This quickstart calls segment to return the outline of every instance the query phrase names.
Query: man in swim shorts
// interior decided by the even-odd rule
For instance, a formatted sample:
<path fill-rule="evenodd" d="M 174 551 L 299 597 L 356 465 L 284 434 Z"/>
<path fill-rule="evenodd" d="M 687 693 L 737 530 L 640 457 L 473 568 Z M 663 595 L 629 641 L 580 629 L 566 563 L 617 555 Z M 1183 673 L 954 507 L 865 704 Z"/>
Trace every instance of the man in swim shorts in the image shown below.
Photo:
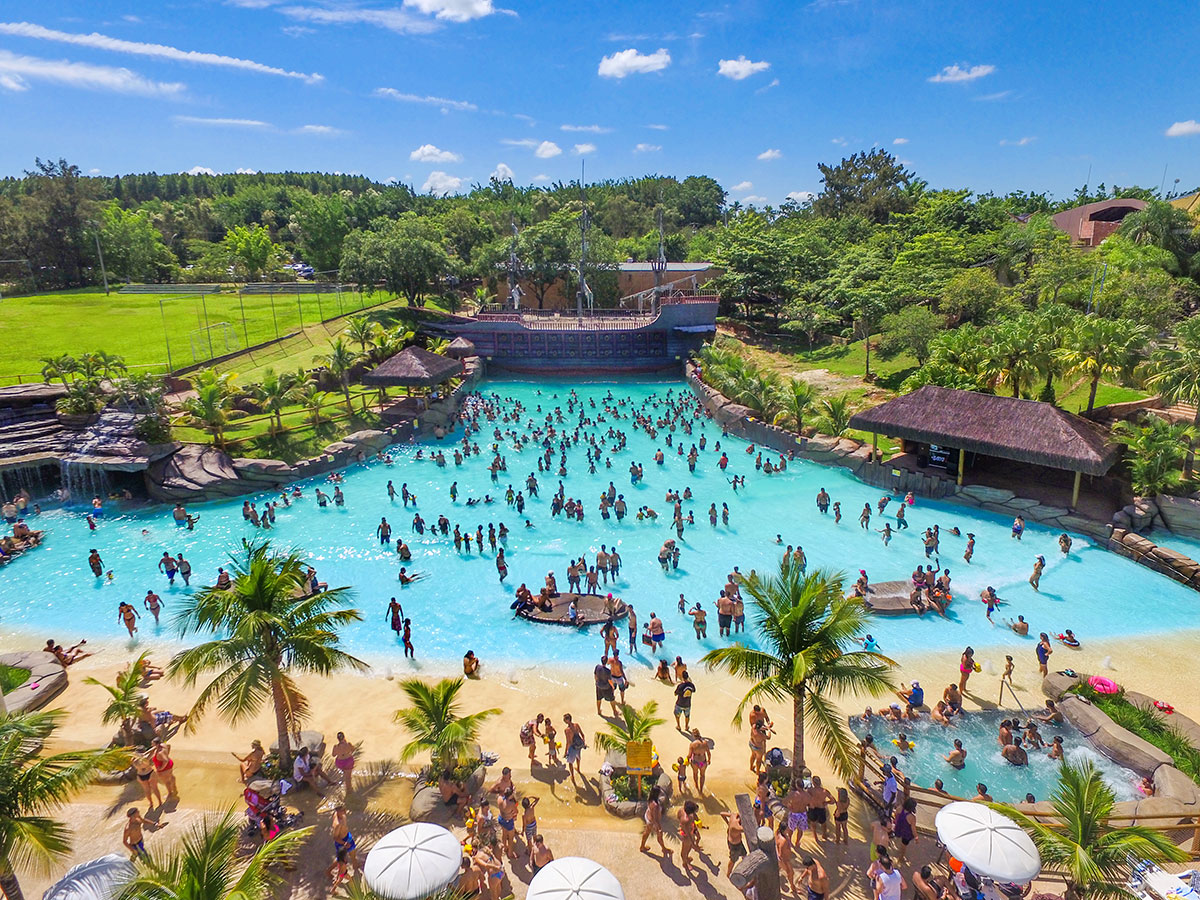
<path fill-rule="evenodd" d="M 810 803 L 810 797 L 808 792 L 804 787 L 802 779 L 794 778 L 792 784 L 792 789 L 784 800 L 784 806 L 787 811 L 788 819 L 788 827 L 792 832 L 795 847 L 799 847 L 804 832 L 808 827 L 808 810 Z"/>

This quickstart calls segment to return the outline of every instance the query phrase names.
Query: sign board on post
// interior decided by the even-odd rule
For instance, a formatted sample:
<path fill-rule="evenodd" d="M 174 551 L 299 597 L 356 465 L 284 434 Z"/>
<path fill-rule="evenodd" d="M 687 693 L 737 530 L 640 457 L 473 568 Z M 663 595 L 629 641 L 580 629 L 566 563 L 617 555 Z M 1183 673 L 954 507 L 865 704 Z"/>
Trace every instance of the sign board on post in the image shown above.
<path fill-rule="evenodd" d="M 653 749 L 652 741 L 628 741 L 626 747 L 626 767 L 628 775 L 652 775 L 653 769 L 652 761 Z"/>

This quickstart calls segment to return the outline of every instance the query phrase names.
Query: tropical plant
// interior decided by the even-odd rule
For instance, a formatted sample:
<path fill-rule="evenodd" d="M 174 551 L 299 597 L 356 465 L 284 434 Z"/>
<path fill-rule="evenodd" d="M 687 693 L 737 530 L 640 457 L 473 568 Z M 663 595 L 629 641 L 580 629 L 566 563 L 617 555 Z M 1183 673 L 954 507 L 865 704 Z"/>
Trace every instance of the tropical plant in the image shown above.
<path fill-rule="evenodd" d="M 290 373 L 276 374 L 272 368 L 267 368 L 260 383 L 251 387 L 249 393 L 263 404 L 264 408 L 274 416 L 272 432 L 282 431 L 282 410 L 295 399 L 296 378 Z"/>
<path fill-rule="evenodd" d="M 1044 869 L 1061 874 L 1066 882 L 1066 900 L 1086 900 L 1091 897 L 1133 897 L 1126 885 L 1130 859 L 1180 863 L 1188 858 L 1186 852 L 1175 845 L 1169 834 L 1141 825 L 1115 827 L 1107 824 L 1114 811 L 1115 795 L 1090 760 L 1078 766 L 1064 760 L 1059 777 L 1059 783 L 1050 801 L 1054 825 L 1043 824 L 1007 805 L 991 804 L 994 810 L 1016 822 L 1029 833 L 1041 856 Z"/>
<path fill-rule="evenodd" d="M 230 420 L 233 407 L 233 396 L 221 385 L 214 382 L 197 386 L 197 395 L 186 400 L 183 407 L 192 423 L 209 431 L 216 446 L 220 447 L 224 446 L 224 432 Z"/>
<path fill-rule="evenodd" d="M 282 768 L 290 766 L 290 734 L 298 730 L 308 711 L 308 702 L 294 679 L 295 673 L 326 676 L 343 669 L 365 670 L 364 662 L 340 649 L 339 629 L 362 618 L 357 609 L 347 608 L 353 593 L 346 587 L 311 592 L 306 564 L 297 552 L 274 552 L 269 542 L 255 543 L 243 540 L 241 555 L 230 556 L 232 576 L 229 588 L 205 587 L 184 600 L 184 607 L 176 620 L 181 636 L 202 632 L 214 635 L 213 639 L 176 654 L 167 667 L 168 675 L 191 687 L 206 673 L 215 673 L 197 697 L 186 727 L 194 730 L 203 715 L 213 704 L 232 725 L 255 715 L 269 699 L 274 709 Z"/>
<path fill-rule="evenodd" d="M 606 751 L 625 751 L 628 743 L 651 740 L 651 733 L 654 728 L 664 724 L 666 720 L 656 715 L 658 707 L 656 701 L 650 700 L 640 710 L 629 704 L 624 704 L 621 709 L 621 720 L 616 722 L 608 722 L 607 731 L 597 732 L 594 737 L 597 748 Z"/>
<path fill-rule="evenodd" d="M 400 681 L 400 687 L 413 706 L 395 711 L 394 721 L 402 725 L 414 738 L 401 748 L 400 759 L 405 763 L 424 752 L 430 752 L 433 769 L 453 767 L 467 762 L 483 722 L 501 713 L 500 709 L 494 708 L 460 716 L 459 695 L 465 681 L 461 677 L 444 679 L 431 686 L 416 677 Z"/>
<path fill-rule="evenodd" d="M 321 423 L 321 408 L 328 394 L 312 382 L 307 382 L 295 388 L 295 398 L 309 414 L 311 423 L 315 426 Z"/>
<path fill-rule="evenodd" d="M 1036 330 L 1028 316 L 1002 322 L 982 330 L 982 336 L 986 339 L 983 367 L 996 390 L 1003 384 L 1010 388 L 1012 397 L 1018 398 L 1026 394 L 1030 386 L 1034 384 L 1040 373 L 1037 357 L 1030 351 L 1034 343 Z"/>
<path fill-rule="evenodd" d="M 804 574 L 799 567 L 785 560 L 776 576 L 764 578 L 754 573 L 742 583 L 755 611 L 762 650 L 738 643 L 708 652 L 701 660 L 710 669 L 722 670 L 753 683 L 737 707 L 733 722 L 740 726 L 746 706 L 762 702 L 790 703 L 793 716 L 793 771 L 797 776 L 805 766 L 806 728 L 814 734 L 825 756 L 847 777 L 856 768 L 857 747 L 846 721 L 832 701 L 847 694 L 883 695 L 894 688 L 890 672 L 894 662 L 882 654 L 858 648 L 858 640 L 873 615 L 859 599 L 845 596 L 842 574 L 822 569 Z"/>
<path fill-rule="evenodd" d="M 242 818 L 226 810 L 218 819 L 195 822 L 179 845 L 163 855 L 152 858 L 141 856 L 135 862 L 135 874 L 116 896 L 116 900 L 261 900 L 272 900 L 283 880 L 281 870 L 293 863 L 314 831 L 312 827 L 285 832 L 259 846 L 247 859 L 240 849 L 240 835 L 244 824 Z"/>
<path fill-rule="evenodd" d="M 347 411 L 353 414 L 353 409 L 350 391 L 350 377 L 353 367 L 359 362 L 359 358 L 346 344 L 342 338 L 338 338 L 332 344 L 328 353 L 321 357 L 322 361 L 338 381 L 344 395 Z"/>
<path fill-rule="evenodd" d="M 1187 403 L 1195 406 L 1192 425 L 1200 429 L 1200 318 L 1191 318 L 1179 324 L 1174 331 L 1174 346 L 1164 345 L 1157 347 L 1143 367 L 1144 383 L 1147 387 L 1158 392 L 1166 404 Z M 1191 477 L 1194 460 L 1194 449 L 1189 446 L 1184 468 L 1185 477 Z"/>
<path fill-rule="evenodd" d="M 1093 316 L 1085 316 L 1077 323 L 1060 354 L 1069 374 L 1080 374 L 1090 379 L 1091 383 L 1087 411 L 1093 410 L 1099 382 L 1102 377 L 1115 377 L 1127 373 L 1133 366 L 1137 353 L 1145 346 L 1148 336 L 1146 327 L 1127 319 L 1103 319 Z"/>
<path fill-rule="evenodd" d="M 816 398 L 816 392 L 810 383 L 796 377 L 792 377 L 780 388 L 778 400 L 779 410 L 775 415 L 774 424 L 778 425 L 787 422 L 792 424 L 798 435 L 803 429 L 803 421 L 805 414 Z"/>
<path fill-rule="evenodd" d="M 97 413 L 103 407 L 104 399 L 97 379 L 80 377 L 70 382 L 67 388 L 67 393 L 56 402 L 56 408 L 59 412 L 70 415 L 91 415 Z"/>
<path fill-rule="evenodd" d="M 44 744 L 52 738 L 67 715 L 62 709 L 20 713 L 0 712 L 0 828 L 0 890 L 8 900 L 24 900 L 17 873 L 18 869 L 47 874 L 52 865 L 66 859 L 72 850 L 71 828 L 51 816 L 66 804 L 100 772 L 119 769 L 129 764 L 127 755 L 119 751 L 79 751 L 43 754 Z"/>
<path fill-rule="evenodd" d="M 139 373 L 115 379 L 113 386 L 119 402 L 127 408 L 143 410 L 155 415 L 161 415 L 164 410 L 165 387 L 161 376 L 150 373 Z"/>
<path fill-rule="evenodd" d="M 849 423 L 852 413 L 849 406 L 849 396 L 845 393 L 821 399 L 818 405 L 821 414 L 818 426 L 820 431 L 832 436 L 841 437 L 849 428 Z"/>
<path fill-rule="evenodd" d="M 79 370 L 79 365 L 76 359 L 67 353 L 56 357 L 44 357 L 40 360 L 43 364 L 41 375 L 46 382 L 56 379 L 60 380 L 64 387 L 69 387 L 69 376 L 75 375 Z"/>
<path fill-rule="evenodd" d="M 1112 429 L 1113 436 L 1128 448 L 1131 455 L 1128 461 L 1133 491 L 1140 496 L 1151 496 L 1165 492 L 1179 483 L 1181 476 L 1179 465 L 1190 452 L 1197 433 L 1195 426 L 1184 423 L 1173 423 L 1154 415 L 1146 415 L 1139 424 L 1123 420 L 1115 423 Z"/>
<path fill-rule="evenodd" d="M 427 341 L 426 350 L 436 354 L 444 354 L 450 343 L 449 339 L 441 338 L 431 338 Z"/>
<path fill-rule="evenodd" d="M 372 322 L 365 316 L 356 316 L 348 319 L 345 334 L 350 340 L 359 345 L 361 354 L 366 355 L 369 347 L 373 344 L 380 330 L 377 324 Z"/>
<path fill-rule="evenodd" d="M 107 684 L 93 677 L 84 678 L 85 683 L 102 687 L 110 694 L 109 701 L 101 716 L 101 720 L 105 725 L 118 724 L 122 746 L 133 746 L 136 742 L 134 723 L 139 719 L 143 665 L 149 652 L 141 654 L 129 667 L 118 672 L 114 684 Z"/>

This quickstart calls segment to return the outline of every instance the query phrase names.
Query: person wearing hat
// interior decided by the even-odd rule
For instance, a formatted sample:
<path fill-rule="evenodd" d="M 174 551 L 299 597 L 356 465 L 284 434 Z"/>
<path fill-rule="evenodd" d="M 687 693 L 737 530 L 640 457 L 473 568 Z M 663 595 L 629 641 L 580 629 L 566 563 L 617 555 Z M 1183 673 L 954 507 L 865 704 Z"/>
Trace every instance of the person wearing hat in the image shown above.
<path fill-rule="evenodd" d="M 924 703 L 924 693 L 918 681 L 911 681 L 911 689 L 902 689 L 897 692 L 899 697 L 904 700 L 913 707 L 921 707 Z"/>
<path fill-rule="evenodd" d="M 898 790 L 897 782 L 892 765 L 889 763 L 884 763 L 882 767 L 882 774 L 883 778 L 880 782 L 882 800 L 889 811 L 894 804 L 897 796 Z"/>
<path fill-rule="evenodd" d="M 1036 559 L 1032 574 L 1029 579 L 1029 582 L 1035 591 L 1039 590 L 1040 577 L 1046 565 L 1045 557 L 1039 554 Z"/>

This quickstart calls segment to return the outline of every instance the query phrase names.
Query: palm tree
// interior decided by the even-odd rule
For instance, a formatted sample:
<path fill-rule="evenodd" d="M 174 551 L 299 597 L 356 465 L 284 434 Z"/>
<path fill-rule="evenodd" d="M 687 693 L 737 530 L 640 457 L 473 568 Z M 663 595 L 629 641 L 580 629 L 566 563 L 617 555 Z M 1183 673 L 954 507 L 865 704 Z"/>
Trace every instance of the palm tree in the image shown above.
<path fill-rule="evenodd" d="M 836 697 L 851 693 L 879 696 L 895 688 L 890 673 L 893 661 L 881 654 L 857 648 L 857 640 L 873 615 L 858 598 L 845 598 L 842 575 L 824 569 L 802 574 L 800 567 L 784 561 L 777 576 L 765 578 L 753 574 L 742 584 L 757 612 L 757 622 L 764 650 L 739 644 L 710 651 L 701 660 L 708 668 L 721 670 L 753 682 L 735 712 L 734 724 L 740 726 L 744 710 L 749 704 L 770 701 L 791 703 L 793 716 L 793 772 L 798 776 L 805 765 L 806 727 L 814 733 L 823 752 L 842 774 L 849 776 L 856 764 L 857 751 L 846 721 L 832 701 Z"/>
<path fill-rule="evenodd" d="M 1088 315 L 1079 321 L 1060 354 L 1069 374 L 1080 374 L 1090 378 L 1091 382 L 1087 412 L 1093 411 L 1099 381 L 1103 376 L 1114 377 L 1126 372 L 1147 342 L 1148 334 L 1145 326 L 1127 319 L 1103 319 Z"/>
<path fill-rule="evenodd" d="M 275 417 L 273 432 L 282 431 L 282 410 L 295 399 L 295 376 L 288 373 L 276 374 L 272 368 L 267 368 L 264 373 L 262 382 L 252 388 L 251 393 L 254 397 L 262 402 L 264 407 Z"/>
<path fill-rule="evenodd" d="M 1030 834 L 1041 855 L 1044 867 L 1059 873 L 1066 879 L 1066 900 L 1085 900 L 1090 896 L 1132 897 L 1123 886 L 1128 876 L 1130 859 L 1145 859 L 1154 862 L 1183 862 L 1188 854 L 1174 844 L 1168 833 L 1156 831 L 1146 826 L 1111 827 L 1107 823 L 1113 811 L 1116 796 L 1090 761 L 1077 765 L 1064 761 L 1060 773 L 1058 786 L 1051 800 L 1053 826 L 1038 822 L 1009 806 L 992 804 L 994 810 L 1016 822 Z"/>
<path fill-rule="evenodd" d="M 816 392 L 810 383 L 798 378 L 792 377 L 781 390 L 780 401 L 781 408 L 775 417 L 774 423 L 778 425 L 789 421 L 794 425 L 795 432 L 799 435 L 803 428 L 803 418 L 808 409 L 816 398 Z"/>
<path fill-rule="evenodd" d="M 451 342 L 444 338 L 429 338 L 425 349 L 432 353 L 443 355 Z"/>
<path fill-rule="evenodd" d="M 239 849 L 242 818 L 226 810 L 216 821 L 202 821 L 194 824 L 179 846 L 158 859 L 138 858 L 134 875 L 117 896 L 119 900 L 271 900 L 282 882 L 281 869 L 293 863 L 314 830 L 313 826 L 286 832 L 263 844 L 243 862 Z"/>
<path fill-rule="evenodd" d="M 320 415 L 322 405 L 328 394 L 312 382 L 307 382 L 295 389 L 295 398 L 309 413 L 311 422 L 314 426 L 319 425 L 321 420 Z"/>
<path fill-rule="evenodd" d="M 100 373 L 106 378 L 111 378 L 113 373 L 126 374 L 128 369 L 123 357 L 116 354 L 111 354 L 106 351 L 99 350 L 87 355 L 93 359 Z"/>
<path fill-rule="evenodd" d="M 187 727 L 192 730 L 213 703 L 232 725 L 254 716 L 269 699 L 274 708 L 281 764 L 285 771 L 290 764 L 289 734 L 295 731 L 308 712 L 308 703 L 292 676 L 297 673 L 327 675 L 346 668 L 365 670 L 368 664 L 340 649 L 339 628 L 362 619 L 357 609 L 347 608 L 352 593 L 347 587 L 311 592 L 305 563 L 297 552 L 280 553 L 272 550 L 269 542 L 253 543 L 243 540 L 241 556 L 231 557 L 233 576 L 229 588 L 205 587 L 185 600 L 185 607 L 176 619 L 182 636 L 201 631 L 215 635 L 214 639 L 177 654 L 167 666 L 168 675 L 192 687 L 204 673 L 216 673 L 196 699 Z"/>
<path fill-rule="evenodd" d="M 986 347 L 985 369 L 993 385 L 1006 384 L 1011 387 L 1012 397 L 1019 398 L 1040 374 L 1038 361 L 1032 351 L 1033 329 L 1028 318 L 1006 321 L 982 330 L 985 336 L 991 338 Z"/>
<path fill-rule="evenodd" d="M 1196 409 L 1192 425 L 1200 430 L 1200 318 L 1190 318 L 1179 324 L 1174 331 L 1175 346 L 1161 346 L 1155 349 L 1144 367 L 1146 386 L 1158 392 L 1166 404 L 1186 403 L 1193 404 Z M 1190 479 L 1194 462 L 1194 450 L 1190 445 L 1184 466 L 1184 476 Z"/>
<path fill-rule="evenodd" d="M 663 724 L 667 720 L 657 717 L 657 703 L 651 699 L 639 710 L 628 704 L 622 706 L 622 720 L 618 722 L 609 722 L 607 732 L 596 732 L 594 739 L 598 748 L 605 751 L 625 751 L 628 743 L 651 740 L 652 729 Z"/>
<path fill-rule="evenodd" d="M 193 423 L 208 430 L 212 435 L 214 444 L 221 448 L 224 443 L 224 431 L 230 420 L 230 412 L 232 408 L 232 397 L 221 383 L 209 383 L 197 385 L 197 396 L 186 400 L 183 406 Z"/>
<path fill-rule="evenodd" d="M 148 655 L 148 652 L 142 654 L 126 669 L 117 674 L 115 684 L 109 685 L 93 677 L 84 678 L 85 683 L 103 687 L 110 695 L 109 703 L 102 714 L 101 720 L 105 725 L 118 724 L 123 746 L 131 746 L 135 744 L 134 722 L 138 720 L 140 713 L 140 697 L 143 665 Z"/>
<path fill-rule="evenodd" d="M 1153 496 L 1163 492 L 1180 481 L 1179 463 L 1192 452 L 1193 442 L 1197 434 L 1195 426 L 1184 423 L 1173 423 L 1152 414 L 1147 416 L 1138 424 L 1124 420 L 1116 422 L 1112 429 L 1113 436 L 1130 450 L 1132 457 L 1128 460 L 1133 491 L 1140 496 Z"/>
<path fill-rule="evenodd" d="M 56 357 L 45 357 L 40 360 L 43 364 L 41 372 L 43 379 L 47 382 L 54 378 L 59 379 L 65 387 L 69 387 L 68 377 L 78 373 L 79 365 L 75 358 L 68 354 L 63 354 Z"/>
<path fill-rule="evenodd" d="M 350 392 L 350 374 L 354 366 L 358 363 L 359 359 L 347 345 L 343 339 L 339 338 L 330 346 L 330 351 L 321 358 L 331 373 L 338 379 L 344 395 L 347 411 L 353 414 L 353 410 Z"/>
<path fill-rule="evenodd" d="M 430 752 L 432 765 L 435 770 L 447 766 L 459 765 L 468 761 L 482 724 L 486 720 L 501 713 L 501 709 L 493 708 L 466 715 L 459 715 L 458 696 L 465 680 L 460 677 L 441 680 L 431 687 L 420 679 L 412 678 L 401 681 L 399 686 L 411 701 L 412 707 L 395 711 L 394 720 L 414 736 L 401 750 L 400 759 L 406 763 L 424 751 Z"/>
<path fill-rule="evenodd" d="M 843 393 L 819 400 L 819 408 L 822 414 L 819 427 L 826 433 L 832 436 L 839 437 L 848 430 L 851 413 L 849 406 L 849 398 L 847 394 Z"/>
<path fill-rule="evenodd" d="M 67 715 L 62 709 L 21 713 L 0 713 L 0 770 L 3 774 L 0 790 L 0 890 L 8 900 L 24 900 L 16 872 L 17 868 L 47 873 L 52 865 L 65 859 L 72 850 L 71 829 L 51 816 L 100 772 L 118 769 L 128 765 L 127 754 L 117 751 L 80 751 L 42 755 L 44 743 L 52 738 Z"/>
<path fill-rule="evenodd" d="M 356 316 L 349 319 L 345 331 L 346 336 L 360 347 L 361 355 L 367 355 L 368 346 L 373 344 L 379 329 L 377 325 L 373 323 L 365 316 Z"/>

